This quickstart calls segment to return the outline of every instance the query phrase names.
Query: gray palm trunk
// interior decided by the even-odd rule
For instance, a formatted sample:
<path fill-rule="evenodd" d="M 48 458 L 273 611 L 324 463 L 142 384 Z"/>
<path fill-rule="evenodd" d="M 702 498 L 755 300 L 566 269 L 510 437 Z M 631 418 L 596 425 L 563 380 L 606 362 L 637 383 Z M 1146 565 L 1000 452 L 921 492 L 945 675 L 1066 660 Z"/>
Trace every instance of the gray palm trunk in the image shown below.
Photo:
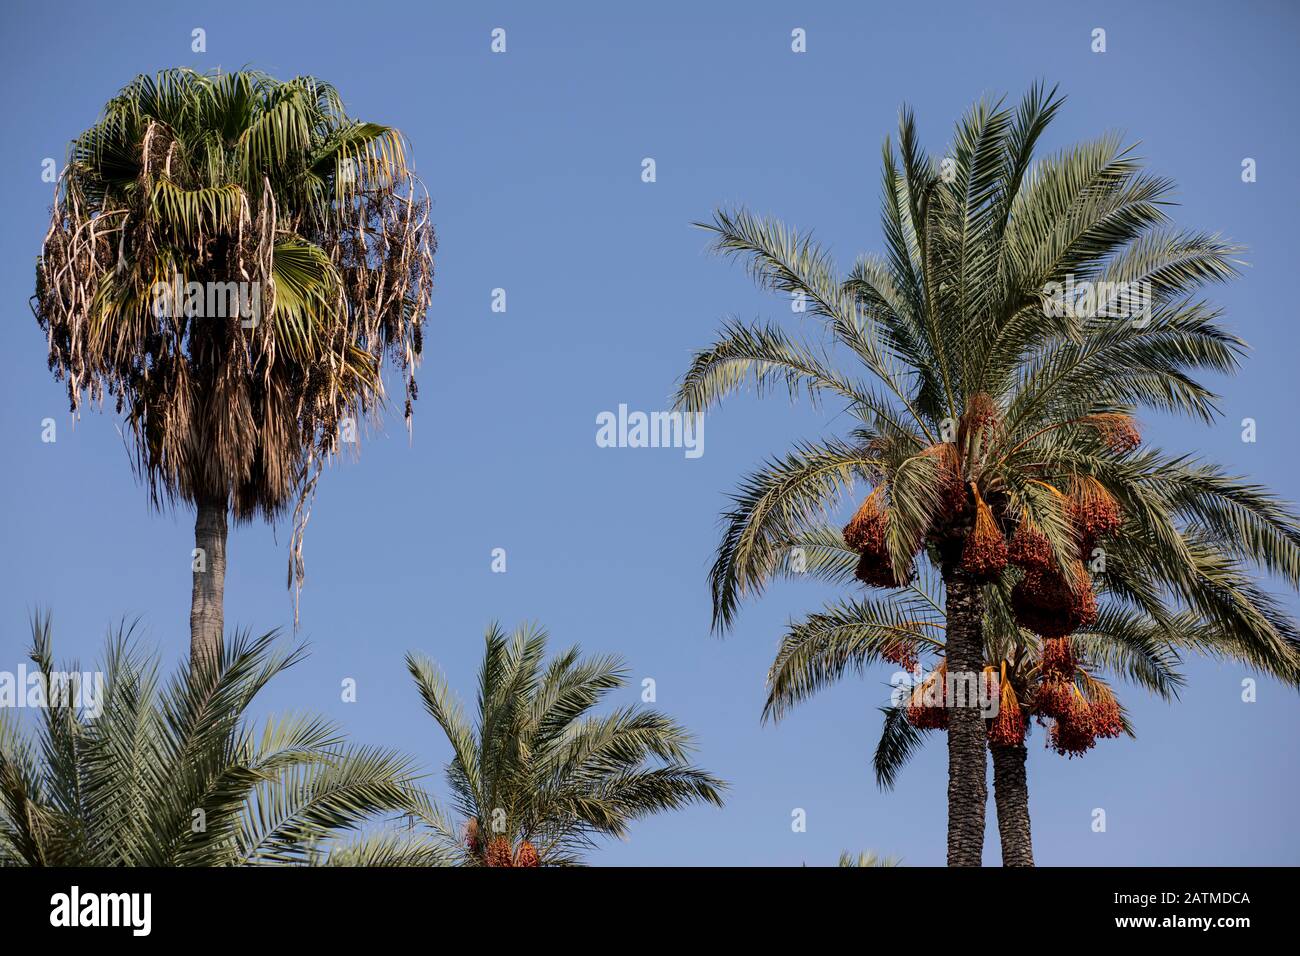
<path fill-rule="evenodd" d="M 191 637 L 191 666 L 196 667 L 204 661 L 214 664 L 219 660 L 223 645 L 225 554 L 227 535 L 227 502 L 225 497 L 203 496 L 196 501 L 195 546 L 198 552 L 193 561 L 193 579 L 190 621 Z"/>
<path fill-rule="evenodd" d="M 1034 867 L 1028 800 L 1026 769 L 1027 748 L 1022 745 L 1007 747 L 992 747 L 995 798 L 1003 862 L 1004 867 Z"/>
<path fill-rule="evenodd" d="M 973 693 L 959 695 L 950 712 L 947 738 L 949 754 L 947 863 L 951 866 L 981 866 L 987 801 L 986 740 L 985 720 Z M 979 584 L 957 567 L 944 567 L 947 602 L 947 672 L 950 679 L 957 677 L 957 687 L 973 690 L 983 670 L 984 652 L 982 632 L 983 599 Z"/>

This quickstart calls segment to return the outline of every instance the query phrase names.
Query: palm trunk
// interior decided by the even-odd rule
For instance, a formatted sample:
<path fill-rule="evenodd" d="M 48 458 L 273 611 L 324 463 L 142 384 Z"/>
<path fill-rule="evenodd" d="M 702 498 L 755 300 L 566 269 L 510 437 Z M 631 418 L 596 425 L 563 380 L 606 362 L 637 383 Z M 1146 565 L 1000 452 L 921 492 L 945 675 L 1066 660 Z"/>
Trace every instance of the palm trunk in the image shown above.
<path fill-rule="evenodd" d="M 949 687 L 957 687 L 958 699 L 950 702 L 948 734 L 949 766 L 948 799 L 948 839 L 947 860 L 949 866 L 981 866 L 987 797 L 986 761 L 987 741 L 985 721 L 974 692 L 982 674 L 984 655 L 982 632 L 983 602 L 979 584 L 957 568 L 946 568 L 945 572 L 947 623 L 946 640 Z"/>
<path fill-rule="evenodd" d="M 995 798 L 1004 867 L 1034 867 L 1028 800 L 1026 769 L 1027 748 L 1022 744 L 1017 746 L 991 748 L 993 756 Z"/>
<path fill-rule="evenodd" d="M 191 666 L 197 668 L 202 661 L 213 665 L 219 660 L 222 650 L 225 555 L 227 532 L 227 503 L 225 497 L 204 496 L 196 501 L 195 546 L 198 553 L 194 556 L 191 616 Z"/>

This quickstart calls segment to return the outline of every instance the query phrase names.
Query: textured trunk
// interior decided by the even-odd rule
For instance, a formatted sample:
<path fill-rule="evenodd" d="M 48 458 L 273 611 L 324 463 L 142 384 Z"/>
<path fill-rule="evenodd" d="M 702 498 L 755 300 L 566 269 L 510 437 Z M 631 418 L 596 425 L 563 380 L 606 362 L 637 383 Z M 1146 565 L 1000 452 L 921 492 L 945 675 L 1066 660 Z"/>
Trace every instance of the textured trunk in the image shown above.
<path fill-rule="evenodd" d="M 949 686 L 958 688 L 958 699 L 950 702 L 948 737 L 949 758 L 947 860 L 949 866 L 981 866 L 987 797 L 986 761 L 987 739 L 985 724 L 974 690 L 982 674 L 984 655 L 982 632 L 982 596 L 979 585 L 959 569 L 945 569 L 947 621 L 946 639 Z"/>
<path fill-rule="evenodd" d="M 203 497 L 196 502 L 195 547 L 198 553 L 193 556 L 193 580 L 190 622 L 191 632 L 191 665 L 196 668 L 203 662 L 214 663 L 219 660 L 222 649 L 225 553 L 227 534 L 227 504 L 225 498 Z"/>
<path fill-rule="evenodd" d="M 1006 867 L 1034 867 L 1029 813 L 1026 768 L 1027 748 L 1023 745 L 1009 747 L 993 747 L 994 787 L 1003 863 Z"/>

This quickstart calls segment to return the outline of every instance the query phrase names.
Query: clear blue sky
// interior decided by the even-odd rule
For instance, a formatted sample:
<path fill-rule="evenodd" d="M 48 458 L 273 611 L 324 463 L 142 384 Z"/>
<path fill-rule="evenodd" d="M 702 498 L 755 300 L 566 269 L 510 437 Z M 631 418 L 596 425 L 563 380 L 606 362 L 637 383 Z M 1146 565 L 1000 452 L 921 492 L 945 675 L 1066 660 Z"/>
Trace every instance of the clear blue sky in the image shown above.
<path fill-rule="evenodd" d="M 323 480 L 308 533 L 301 631 L 313 654 L 276 685 L 267 704 L 332 713 L 360 740 L 403 747 L 440 775 L 449 750 L 422 709 L 400 662 L 411 647 L 435 657 L 469 698 L 487 621 L 540 620 L 561 644 L 625 654 L 635 678 L 622 700 L 633 701 L 643 676 L 657 680 L 658 703 L 698 733 L 701 762 L 734 784 L 727 809 L 700 808 L 647 821 L 591 858 L 598 864 L 831 864 L 842 849 L 875 848 L 923 865 L 944 860 L 945 757 L 937 738 L 888 795 L 876 791 L 869 768 L 887 672 L 844 681 L 776 728 L 759 725 L 764 675 L 785 620 L 818 607 L 830 594 L 814 583 L 783 584 L 746 608 L 732 637 L 711 638 L 706 580 L 726 492 L 765 456 L 843 426 L 833 413 L 743 396 L 708 416 L 703 458 L 672 450 L 597 448 L 594 417 L 606 409 L 666 409 L 674 382 L 724 317 L 790 316 L 787 303 L 757 293 L 739 268 L 704 254 L 705 236 L 688 225 L 722 203 L 742 203 L 816 231 L 844 265 L 859 251 L 878 251 L 879 148 L 905 100 L 916 108 L 926 144 L 940 150 L 957 115 L 983 91 L 1019 93 L 1040 77 L 1069 93 L 1048 148 L 1118 129 L 1139 140 L 1152 167 L 1180 184 L 1180 224 L 1221 231 L 1251 247 L 1243 279 L 1212 294 L 1255 350 L 1244 375 L 1222 384 L 1224 420 L 1214 428 L 1147 418 L 1150 442 L 1200 452 L 1297 499 L 1295 264 L 1297 260 L 1296 8 L 1288 3 L 934 3 L 535 4 L 8 3 L 3 14 L 0 160 L 1 444 L 0 670 L 20 662 L 32 606 L 53 607 L 60 655 L 94 656 L 110 619 L 140 613 L 172 663 L 187 649 L 192 515 L 151 515 L 111 416 L 89 412 L 73 427 L 27 303 L 52 194 L 40 171 L 133 75 L 175 65 L 316 74 L 338 85 L 356 116 L 402 127 L 434 199 L 440 246 L 413 446 L 397 421 Z M 1071 762 L 1031 745 L 1031 808 L 1038 861 L 1044 864 L 1297 864 L 1298 696 L 1264 679 L 1255 705 L 1239 702 L 1242 668 L 1193 661 L 1183 701 L 1171 706 L 1125 691 L 1140 733 Z M 292 622 L 285 577 L 287 529 L 253 525 L 232 533 L 226 623 L 264 630 Z M 358 703 L 340 703 L 342 678 L 359 681 Z M 489 52 L 492 28 L 507 29 L 508 53 Z M 491 573 L 490 551 L 507 548 L 508 573 Z M 808 53 L 790 52 L 792 28 L 807 29 Z M 1239 440 L 1244 416 L 1258 420 L 1258 443 Z M 1257 159 L 1258 182 L 1241 183 L 1242 158 Z M 58 420 L 57 443 L 40 442 L 43 418 Z M 507 289 L 507 313 L 489 311 L 494 287 Z M 791 809 L 807 810 L 807 833 L 791 833 Z M 1106 808 L 1108 832 L 1091 832 L 1092 808 Z M 1090 52 L 1093 28 L 1107 30 L 1107 53 Z M 658 182 L 641 182 L 642 158 L 656 159 Z M 206 29 L 207 53 L 190 52 L 193 28 Z M 991 808 L 986 862 L 999 859 Z"/>

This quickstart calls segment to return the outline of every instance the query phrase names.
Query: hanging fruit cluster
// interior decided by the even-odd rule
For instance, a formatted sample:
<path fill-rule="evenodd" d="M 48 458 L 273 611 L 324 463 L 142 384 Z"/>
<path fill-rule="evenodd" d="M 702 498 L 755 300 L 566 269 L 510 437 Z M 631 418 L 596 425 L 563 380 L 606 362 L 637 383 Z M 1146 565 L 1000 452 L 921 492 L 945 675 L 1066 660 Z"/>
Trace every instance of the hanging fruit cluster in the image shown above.
<path fill-rule="evenodd" d="M 1069 637 L 1043 640 L 1037 664 L 1020 677 L 1023 694 L 1017 695 L 1013 680 L 1008 679 L 1008 663 L 1002 661 L 999 712 L 988 724 L 988 739 L 991 746 L 1017 746 L 1024 742 L 1031 716 L 1042 724 L 1050 723 L 1048 742 L 1060 755 L 1081 756 L 1094 747 L 1097 739 L 1118 737 L 1124 730 L 1123 716 L 1118 703 L 1107 686 L 1091 678 L 1084 672 Z"/>
<path fill-rule="evenodd" d="M 1074 654 L 1072 643 L 1068 638 L 1043 640 L 1040 651 L 1040 671 L 1044 679 L 1063 680 L 1072 680 L 1078 663 Z"/>
<path fill-rule="evenodd" d="M 1062 755 L 1081 756 L 1094 746 L 1096 739 L 1117 737 L 1123 730 L 1122 714 L 1117 701 L 1105 685 L 1088 680 L 1081 670 L 1070 638 L 1043 641 L 1040 654 L 1039 681 L 1033 700 L 1035 710 L 1040 719 L 1052 719 L 1049 743 Z M 1087 696 L 1080 690 L 1077 679 L 1083 677 L 1089 692 Z"/>
<path fill-rule="evenodd" d="M 540 867 L 540 859 L 537 850 L 530 842 L 525 840 L 520 845 L 515 855 L 513 865 L 516 867 Z"/>
<path fill-rule="evenodd" d="M 1072 678 L 1053 678 L 1045 675 L 1034 690 L 1032 698 L 1032 706 L 1036 716 L 1055 719 L 1068 715 L 1078 692 Z"/>
<path fill-rule="evenodd" d="M 986 582 L 996 580 L 1008 564 L 1008 544 L 993 515 L 991 509 L 975 489 L 974 494 L 976 513 L 974 524 L 965 541 L 960 566 L 977 581 Z"/>
<path fill-rule="evenodd" d="M 1098 541 L 1117 532 L 1122 522 L 1121 511 L 1113 496 L 1095 479 L 1089 477 L 1072 481 L 1070 494 L 1064 500 L 1064 511 L 1074 528 L 1079 551 L 1066 574 L 1057 564 L 1046 536 L 1025 517 L 1012 537 L 1008 559 L 1026 572 L 1012 590 L 1012 604 L 1018 623 L 1048 639 L 1063 638 L 1082 627 L 1092 626 L 1097 616 L 1097 602 L 1091 580 L 1080 558 L 1089 558 Z"/>
<path fill-rule="evenodd" d="M 1054 565 L 1054 554 L 1049 540 L 1026 515 L 1021 521 L 1008 545 L 1008 562 L 1027 571 L 1046 571 Z"/>
<path fill-rule="evenodd" d="M 1101 692 L 1088 702 L 1094 735 L 1099 738 L 1117 738 L 1125 731 L 1121 709 L 1114 696 L 1103 688 Z"/>
<path fill-rule="evenodd" d="M 481 857 L 483 864 L 489 867 L 540 867 L 540 858 L 535 846 L 526 840 L 522 841 L 517 849 L 512 850 L 511 841 L 505 836 L 494 837 L 484 846 L 478 821 L 472 818 L 466 823 L 465 845 L 470 854 L 476 857 Z"/>
<path fill-rule="evenodd" d="M 918 455 L 934 465 L 935 510 L 913 553 L 928 544 L 934 562 L 957 567 L 978 583 L 999 581 L 1009 565 L 1017 570 L 1009 599 L 1017 624 L 1043 637 L 1043 660 L 1032 681 L 1022 678 L 1018 695 L 1003 666 L 998 714 L 988 722 L 989 741 L 997 747 L 1023 744 L 1030 717 L 1052 721 L 1051 742 L 1062 753 L 1084 753 L 1098 737 L 1116 736 L 1123 729 L 1120 709 L 1108 692 L 1085 697 L 1075 682 L 1079 671 L 1068 636 L 1097 622 L 1097 596 L 1084 561 L 1090 560 L 1098 543 L 1119 531 L 1123 518 L 1119 502 L 1097 479 L 1086 476 L 1072 479 L 1065 491 L 1037 478 L 1034 483 L 1055 495 L 1054 505 L 1073 531 L 1070 553 L 1058 554 L 1047 534 L 1027 512 L 1017 517 L 996 477 L 986 481 L 979 470 L 1001 437 L 1000 409 L 990 397 L 978 394 L 971 399 L 957 429 L 956 440 L 932 444 Z M 854 576 L 871 587 L 892 588 L 902 585 L 912 569 L 896 567 L 890 549 L 890 509 L 887 505 L 887 469 L 878 459 L 888 458 L 889 442 L 873 439 L 867 451 L 874 464 L 868 470 L 875 487 L 842 531 L 846 546 L 860 555 Z M 950 705 L 944 663 L 911 693 L 906 709 L 907 720 L 920 729 L 947 729 Z M 1114 454 L 1127 454 L 1140 445 L 1141 437 L 1130 415 L 1104 412 L 1084 419 Z M 884 659 L 911 670 L 917 666 L 916 645 L 900 641 L 888 644 L 880 653 Z"/>
<path fill-rule="evenodd" d="M 998 713 L 987 721 L 987 737 L 991 747 L 1023 746 L 1031 717 L 1041 724 L 1050 723 L 1048 743 L 1062 755 L 1081 756 L 1094 747 L 1097 739 L 1118 737 L 1124 730 L 1122 711 L 1108 687 L 1085 674 L 1069 637 L 1043 640 L 1037 664 L 1018 679 L 1023 689 L 1017 694 L 1016 681 L 1010 678 L 1008 661 L 1001 662 L 1000 668 L 986 667 L 983 674 L 989 698 L 998 695 Z M 953 689 L 948 686 L 946 660 L 910 693 L 905 712 L 908 722 L 922 730 L 947 730 Z"/>
<path fill-rule="evenodd" d="M 1071 688 L 1074 692 L 1065 706 L 1055 718 L 1050 731 L 1050 744 L 1062 755 L 1081 756 L 1093 747 L 1097 738 L 1117 738 L 1123 731 L 1122 715 L 1118 703 L 1105 687 L 1097 687 L 1092 699 L 1085 698 L 1072 683 Z"/>
<path fill-rule="evenodd" d="M 955 563 L 978 582 L 996 581 L 1010 564 L 1024 571 L 1014 590 L 1013 604 L 1019 623 L 1047 638 L 1060 638 L 1094 622 L 1097 611 L 1092 583 L 1081 562 L 1090 558 L 1098 542 L 1118 531 L 1123 517 L 1118 503 L 1102 484 L 1090 476 L 1072 480 L 1067 494 L 1052 488 L 1073 530 L 1077 551 L 1073 568 L 1063 573 L 1048 537 L 1027 514 L 1022 516 L 1007 539 L 1015 516 L 1009 515 L 1005 493 L 995 489 L 989 496 L 963 473 L 963 456 L 977 458 L 991 447 L 1000 427 L 998 405 L 987 395 L 973 395 L 959 424 L 955 442 L 935 443 L 919 454 L 933 462 L 938 505 L 923 540 L 938 549 L 938 560 Z M 911 569 L 895 567 L 888 544 L 890 521 L 883 470 L 878 464 L 872 472 L 878 483 L 842 531 L 846 546 L 860 555 L 854 576 L 871 587 L 898 588 Z M 1122 413 L 1102 413 L 1084 418 L 1117 453 L 1133 449 L 1140 438 L 1130 416 Z M 871 455 L 885 454 L 887 444 L 881 440 L 868 447 Z"/>
<path fill-rule="evenodd" d="M 895 641 L 888 644 L 881 652 L 881 657 L 885 660 L 895 664 L 904 670 L 909 671 L 915 670 L 918 664 L 918 657 L 912 646 L 902 641 Z"/>
<path fill-rule="evenodd" d="M 900 584 L 894 571 L 887 544 L 888 526 L 887 515 L 879 503 L 885 486 L 881 485 L 872 491 L 843 530 L 843 536 L 847 546 L 861 555 L 854 575 L 868 585 L 883 588 L 894 588 Z"/>
<path fill-rule="evenodd" d="M 490 867 L 512 867 L 513 858 L 509 839 L 503 836 L 498 836 L 488 842 L 486 857 L 486 865 Z"/>
<path fill-rule="evenodd" d="M 1095 479 L 1088 477 L 1072 482 L 1071 494 L 1068 500 L 1067 512 L 1076 530 L 1082 556 L 1089 556 L 1098 541 L 1113 534 L 1120 528 L 1122 518 L 1119 505 L 1106 489 Z"/>
<path fill-rule="evenodd" d="M 1124 413 L 1100 413 L 1090 416 L 1087 420 L 1097 431 L 1108 448 L 1117 455 L 1125 455 L 1137 448 L 1141 443 L 1141 435 L 1132 417 Z"/>
<path fill-rule="evenodd" d="M 948 725 L 948 692 L 945 661 L 924 681 L 914 688 L 909 698 L 906 715 L 909 722 L 920 729 L 946 729 Z"/>
<path fill-rule="evenodd" d="M 961 448 L 967 448 L 976 443 L 981 447 L 987 448 L 1000 422 L 1000 410 L 990 395 L 978 393 L 971 396 L 966 409 L 959 424 L 957 443 Z"/>
<path fill-rule="evenodd" d="M 1095 745 L 1095 735 L 1092 729 L 1088 704 L 1079 696 L 1071 695 L 1063 710 L 1053 722 L 1050 731 L 1050 742 L 1059 754 L 1071 757 L 1083 755 Z"/>
<path fill-rule="evenodd" d="M 931 543 L 940 545 L 950 541 L 960 542 L 964 538 L 966 527 L 969 522 L 971 505 L 968 487 L 962 476 L 960 453 L 956 444 L 949 442 L 943 442 L 929 447 L 922 452 L 923 456 L 934 461 L 936 490 L 939 504 L 935 518 L 927 532 L 926 538 Z"/>
<path fill-rule="evenodd" d="M 1065 637 L 1082 627 L 1087 627 L 1096 622 L 1097 612 L 1096 596 L 1089 577 L 1081 562 L 1075 560 L 1070 573 L 1073 581 L 1054 567 L 1045 569 L 1027 571 L 1012 590 L 1011 602 L 1018 624 L 1050 639 Z"/>
<path fill-rule="evenodd" d="M 1001 673 L 998 715 L 991 721 L 988 731 L 988 738 L 991 746 L 1018 746 L 1023 744 L 1027 729 L 1026 720 L 1011 681 L 1007 679 L 1007 665 L 1004 661 L 1001 666 Z"/>

